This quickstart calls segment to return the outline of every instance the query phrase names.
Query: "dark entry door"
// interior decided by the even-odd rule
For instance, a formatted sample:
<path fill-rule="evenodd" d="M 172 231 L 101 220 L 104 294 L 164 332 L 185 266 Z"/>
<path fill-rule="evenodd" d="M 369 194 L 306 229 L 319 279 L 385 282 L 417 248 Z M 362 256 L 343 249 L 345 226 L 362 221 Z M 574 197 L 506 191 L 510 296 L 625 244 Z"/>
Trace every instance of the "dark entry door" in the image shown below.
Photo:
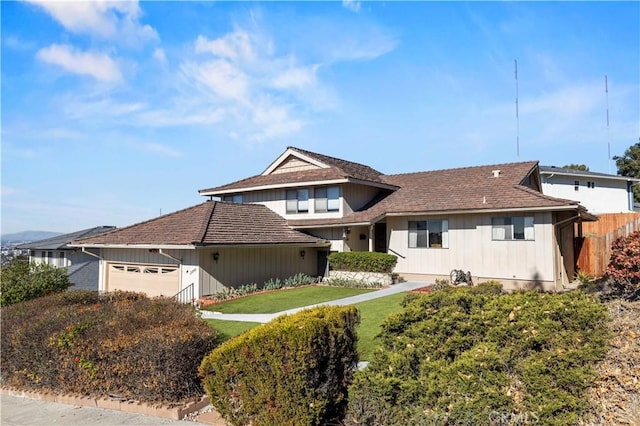
<path fill-rule="evenodd" d="M 328 274 L 328 261 L 327 256 L 328 258 L 329 251 L 325 250 L 317 250 L 317 276 L 325 278 Z"/>
<path fill-rule="evenodd" d="M 378 252 L 387 253 L 387 228 L 386 223 L 376 223 L 374 227 L 374 250 Z"/>

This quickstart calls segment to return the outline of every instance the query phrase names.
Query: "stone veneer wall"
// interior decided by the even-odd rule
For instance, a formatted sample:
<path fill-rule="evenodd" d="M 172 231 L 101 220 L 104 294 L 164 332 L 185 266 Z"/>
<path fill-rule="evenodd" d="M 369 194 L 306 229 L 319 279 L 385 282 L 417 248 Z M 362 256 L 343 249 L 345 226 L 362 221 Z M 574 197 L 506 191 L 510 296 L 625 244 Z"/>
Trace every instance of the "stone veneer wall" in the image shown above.
<path fill-rule="evenodd" d="M 335 270 L 331 270 L 329 273 L 329 279 L 336 279 L 353 280 L 362 281 L 368 283 L 381 283 L 385 286 L 393 284 L 392 274 L 385 273 L 363 272 L 358 272 Z"/>

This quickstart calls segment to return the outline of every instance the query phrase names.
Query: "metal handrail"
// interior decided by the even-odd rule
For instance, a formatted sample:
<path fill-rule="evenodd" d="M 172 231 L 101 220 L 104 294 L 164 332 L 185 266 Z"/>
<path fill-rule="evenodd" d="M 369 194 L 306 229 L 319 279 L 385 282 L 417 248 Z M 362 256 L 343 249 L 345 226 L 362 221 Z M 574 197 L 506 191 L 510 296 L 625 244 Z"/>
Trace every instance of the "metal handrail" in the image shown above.
<path fill-rule="evenodd" d="M 189 303 L 193 304 L 195 302 L 194 295 L 194 285 L 193 283 L 188 286 L 184 288 L 175 295 L 174 296 L 174 297 L 178 302 L 183 303 Z"/>

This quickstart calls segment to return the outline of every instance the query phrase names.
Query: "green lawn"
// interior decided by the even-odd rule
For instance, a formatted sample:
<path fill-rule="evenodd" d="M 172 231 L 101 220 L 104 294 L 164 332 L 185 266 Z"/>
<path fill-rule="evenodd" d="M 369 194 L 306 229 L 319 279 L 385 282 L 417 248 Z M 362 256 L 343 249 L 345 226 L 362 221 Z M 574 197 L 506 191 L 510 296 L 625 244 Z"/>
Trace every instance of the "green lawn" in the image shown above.
<path fill-rule="evenodd" d="M 225 341 L 261 324 L 256 322 L 231 321 L 212 319 L 205 319 L 209 326 L 216 330 L 221 341 Z"/>
<path fill-rule="evenodd" d="M 398 312 L 402 309 L 401 304 L 407 294 L 404 292 L 360 303 L 355 305 L 360 312 L 361 322 L 358 328 L 358 350 L 360 361 L 371 361 L 374 350 L 378 345 L 374 337 L 379 334 L 381 330 L 381 325 L 385 318 L 391 313 Z"/>
<path fill-rule="evenodd" d="M 348 297 L 372 291 L 367 289 L 358 289 L 338 287 L 318 286 L 310 286 L 294 289 L 280 290 L 272 292 L 245 297 L 209 306 L 205 309 L 218 312 L 230 314 L 273 313 L 284 311 L 290 309 Z"/>
<path fill-rule="evenodd" d="M 372 359 L 372 355 L 377 345 L 375 337 L 380 331 L 381 324 L 388 315 L 401 310 L 401 303 L 407 293 L 400 293 L 360 303 L 355 305 L 359 310 L 361 318 L 361 322 L 358 328 L 358 348 L 359 356 L 361 361 L 368 361 Z M 259 323 L 249 322 L 229 321 L 206 319 L 207 323 L 219 333 L 222 340 L 227 340 L 247 330 L 259 325 Z M 275 292 L 262 295 L 250 296 L 236 301 L 243 301 L 247 303 L 254 298 L 259 299 L 276 294 L 281 292 Z M 293 305 L 277 311 L 307 305 L 308 299 L 304 299 L 305 301 L 304 305 Z M 285 290 L 284 292 L 304 290 L 306 289 L 297 289 L 295 290 Z M 233 302 L 227 302 L 216 306 L 226 305 Z M 339 296 L 327 300 L 343 297 L 349 296 Z M 333 290 L 342 288 L 328 287 Z M 324 286 L 320 289 L 327 289 Z"/>

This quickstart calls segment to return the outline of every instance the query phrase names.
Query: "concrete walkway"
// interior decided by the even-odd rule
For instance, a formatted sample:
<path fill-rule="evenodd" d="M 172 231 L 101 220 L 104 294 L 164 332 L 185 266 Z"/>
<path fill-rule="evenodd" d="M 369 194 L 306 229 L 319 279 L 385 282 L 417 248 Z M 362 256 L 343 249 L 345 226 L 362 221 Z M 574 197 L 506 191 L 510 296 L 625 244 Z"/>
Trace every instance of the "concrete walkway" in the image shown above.
<path fill-rule="evenodd" d="M 36 426 L 53 425 L 76 426 L 99 425 L 111 426 L 118 425 L 161 425 L 206 426 L 206 423 L 178 420 L 172 420 L 107 409 L 69 405 L 26 398 L 3 395 L 0 398 L 0 425 L 5 426 Z"/>
<path fill-rule="evenodd" d="M 301 310 L 323 305 L 336 306 L 341 306 L 354 304 L 383 297 L 394 294 L 409 291 L 430 285 L 431 283 L 408 281 L 389 286 L 379 290 L 373 291 L 350 297 L 297 308 L 270 314 L 225 314 L 213 311 L 203 310 L 199 311 L 204 319 L 211 319 L 248 322 L 266 323 L 278 316 L 295 313 Z"/>

